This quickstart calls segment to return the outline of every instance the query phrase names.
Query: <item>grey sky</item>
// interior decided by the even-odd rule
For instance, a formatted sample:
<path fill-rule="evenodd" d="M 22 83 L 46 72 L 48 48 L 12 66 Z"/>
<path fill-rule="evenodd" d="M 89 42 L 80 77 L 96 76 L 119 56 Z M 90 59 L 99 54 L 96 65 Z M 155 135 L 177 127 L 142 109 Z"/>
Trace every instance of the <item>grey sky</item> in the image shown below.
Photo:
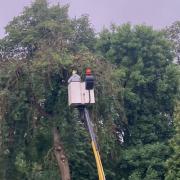
<path fill-rule="evenodd" d="M 59 2 L 63 4 L 70 3 L 70 11 L 69 13 L 71 17 L 77 16 L 78 18 L 82 14 L 90 14 L 90 19 L 94 27 L 99 32 L 104 26 L 108 26 L 112 23 L 121 24 L 126 22 L 130 22 L 133 24 L 140 24 L 144 23 L 148 25 L 152 25 L 156 29 L 162 28 L 169 25 L 175 21 L 180 19 L 180 0 L 49 0 L 50 3 L 55 3 Z M 4 37 L 4 28 L 11 19 L 15 16 L 19 15 L 22 11 L 24 6 L 31 4 L 31 0 L 0 0 L 0 37 Z"/>

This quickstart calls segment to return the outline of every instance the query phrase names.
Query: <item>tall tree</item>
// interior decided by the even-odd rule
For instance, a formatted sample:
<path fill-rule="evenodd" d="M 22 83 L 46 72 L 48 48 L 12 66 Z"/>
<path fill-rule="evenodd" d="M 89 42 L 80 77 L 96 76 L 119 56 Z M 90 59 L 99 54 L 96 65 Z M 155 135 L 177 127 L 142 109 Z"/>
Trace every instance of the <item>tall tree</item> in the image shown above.
<path fill-rule="evenodd" d="M 120 175 L 119 178 L 132 179 L 163 179 L 165 170 L 164 163 L 170 152 L 170 148 L 165 144 L 172 135 L 173 129 L 172 122 L 174 103 L 178 89 L 177 67 L 173 63 L 173 56 L 170 43 L 165 39 L 163 33 L 156 31 L 149 27 L 143 26 L 138 26 L 132 27 L 129 23 L 120 27 L 113 26 L 111 30 L 104 30 L 100 35 L 100 37 L 97 43 L 97 48 L 102 55 L 109 61 L 116 65 L 116 70 L 114 74 L 119 80 L 119 85 L 123 87 L 123 95 L 125 114 L 126 112 L 127 123 L 119 125 L 119 131 L 123 139 L 124 150 L 118 166 Z"/>
<path fill-rule="evenodd" d="M 116 153 L 118 148 L 114 132 L 114 124 L 111 112 L 116 112 L 115 105 L 115 100 L 110 96 L 111 92 L 116 97 L 114 89 L 115 84 L 110 81 L 112 77 L 113 68 L 110 63 L 104 62 L 90 51 L 93 51 L 93 44 L 95 40 L 94 32 L 89 23 L 86 15 L 78 19 L 70 19 L 68 16 L 68 7 L 58 5 L 49 7 L 45 0 L 37 0 L 31 6 L 26 8 L 20 16 L 14 18 L 9 24 L 6 29 L 7 34 L 5 38 L 1 40 L 1 55 L 2 60 L 0 66 L 0 92 L 7 92 L 7 107 L 4 111 L 5 115 L 3 129 L 5 129 L 4 150 L 5 154 L 3 158 L 4 175 L 5 179 L 36 179 L 40 180 L 53 179 L 59 179 L 57 164 L 53 153 L 52 128 L 57 127 L 59 128 L 64 146 L 69 162 L 72 179 L 77 179 L 81 180 L 88 179 L 92 180 L 97 178 L 96 168 L 94 158 L 90 146 L 88 134 L 82 122 L 80 121 L 76 110 L 69 109 L 67 101 L 67 81 L 71 74 L 72 69 L 76 68 L 81 76 L 84 77 L 84 70 L 87 66 L 91 66 L 96 77 L 96 97 L 97 102 L 95 106 L 91 108 L 92 116 L 95 126 L 99 133 L 100 147 L 104 162 L 107 177 L 111 178 L 115 177 L 115 173 L 112 167 L 116 159 L 113 155 Z M 109 73 L 104 72 L 104 68 Z"/>
<path fill-rule="evenodd" d="M 173 55 L 171 45 L 162 32 L 154 31 L 151 27 L 141 26 L 132 26 L 128 24 L 119 27 L 113 26 L 111 30 L 104 30 L 97 39 L 86 15 L 74 20 L 68 17 L 68 6 L 55 5 L 50 7 L 46 0 L 36 0 L 31 6 L 26 8 L 20 16 L 14 18 L 6 28 L 7 36 L 0 41 L 0 53 L 1 57 L 0 68 L 0 104 L 4 106 L 0 110 L 1 129 L 0 140 L 3 147 L 0 151 L 0 172 L 0 179 L 35 179 L 39 180 L 54 179 L 60 179 L 53 151 L 52 127 L 59 128 L 64 147 L 64 151 L 68 156 L 72 179 L 83 180 L 87 179 L 92 180 L 97 178 L 95 163 L 90 146 L 87 132 L 82 121 L 79 120 L 78 112 L 69 108 L 67 104 L 67 81 L 71 74 L 72 69 L 77 69 L 80 75 L 84 78 L 84 68 L 91 65 L 96 77 L 96 105 L 90 108 L 95 129 L 98 130 L 98 137 L 103 162 L 107 179 L 115 180 L 120 179 L 165 179 L 165 162 L 171 154 L 171 149 L 167 143 L 173 132 L 173 113 L 176 96 L 178 89 L 178 80 L 177 66 L 173 63 Z M 94 48 L 97 41 L 97 49 Z"/>

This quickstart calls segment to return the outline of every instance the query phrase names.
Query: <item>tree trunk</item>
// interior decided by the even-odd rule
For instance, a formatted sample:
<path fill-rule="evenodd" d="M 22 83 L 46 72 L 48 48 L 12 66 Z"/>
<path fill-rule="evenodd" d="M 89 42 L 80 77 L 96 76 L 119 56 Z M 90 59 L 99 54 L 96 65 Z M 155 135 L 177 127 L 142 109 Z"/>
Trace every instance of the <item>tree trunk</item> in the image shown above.
<path fill-rule="evenodd" d="M 53 131 L 54 147 L 54 152 L 58 165 L 61 176 L 61 179 L 64 180 L 68 180 L 72 179 L 70 177 L 70 173 L 68 161 L 67 156 L 66 157 L 62 142 L 61 141 L 61 140 L 58 129 L 56 126 L 54 129 L 53 127 Z"/>

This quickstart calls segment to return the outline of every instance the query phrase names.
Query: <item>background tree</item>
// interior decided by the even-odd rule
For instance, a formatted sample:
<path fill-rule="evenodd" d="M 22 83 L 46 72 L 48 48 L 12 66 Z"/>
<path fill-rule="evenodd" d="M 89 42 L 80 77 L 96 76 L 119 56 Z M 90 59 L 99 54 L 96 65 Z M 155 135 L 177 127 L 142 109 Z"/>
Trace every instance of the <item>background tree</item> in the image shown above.
<path fill-rule="evenodd" d="M 174 103 L 178 89 L 178 78 L 177 67 L 173 63 L 173 56 L 170 43 L 164 38 L 163 33 L 156 31 L 149 27 L 143 26 L 138 26 L 132 27 L 129 23 L 120 27 L 113 26 L 111 30 L 104 30 L 100 35 L 100 37 L 97 43 L 97 48 L 102 55 L 110 62 L 116 66 L 115 76 L 119 79 L 119 85 L 122 87 L 124 106 L 127 122 L 119 126 L 119 131 L 123 139 L 123 150 L 121 158 L 117 167 L 120 175 L 119 179 L 123 177 L 126 179 L 163 179 L 165 170 L 164 162 L 170 154 L 170 149 L 167 144 L 168 139 L 172 136 L 173 128 L 172 124 Z"/>

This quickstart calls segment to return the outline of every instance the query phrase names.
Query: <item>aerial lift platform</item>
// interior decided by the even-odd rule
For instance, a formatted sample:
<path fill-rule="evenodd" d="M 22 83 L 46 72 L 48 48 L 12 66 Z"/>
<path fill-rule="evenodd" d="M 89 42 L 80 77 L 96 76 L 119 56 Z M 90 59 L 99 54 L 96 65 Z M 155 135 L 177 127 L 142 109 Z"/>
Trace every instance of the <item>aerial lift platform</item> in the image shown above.
<path fill-rule="evenodd" d="M 68 83 L 68 98 L 69 106 L 75 107 L 76 108 L 80 108 L 81 112 L 82 112 L 86 122 L 88 129 L 90 135 L 92 148 L 93 152 L 96 162 L 97 169 L 99 178 L 99 180 L 106 180 L 104 172 L 103 167 L 101 160 L 95 133 L 93 128 L 93 124 L 90 118 L 89 112 L 87 108 L 87 105 L 96 103 L 95 102 L 94 89 L 94 78 L 91 72 L 91 69 L 87 67 L 86 72 L 85 81 L 83 82 L 81 81 L 81 77 L 75 72 L 77 71 L 73 71 L 73 75 L 69 78 Z"/>

